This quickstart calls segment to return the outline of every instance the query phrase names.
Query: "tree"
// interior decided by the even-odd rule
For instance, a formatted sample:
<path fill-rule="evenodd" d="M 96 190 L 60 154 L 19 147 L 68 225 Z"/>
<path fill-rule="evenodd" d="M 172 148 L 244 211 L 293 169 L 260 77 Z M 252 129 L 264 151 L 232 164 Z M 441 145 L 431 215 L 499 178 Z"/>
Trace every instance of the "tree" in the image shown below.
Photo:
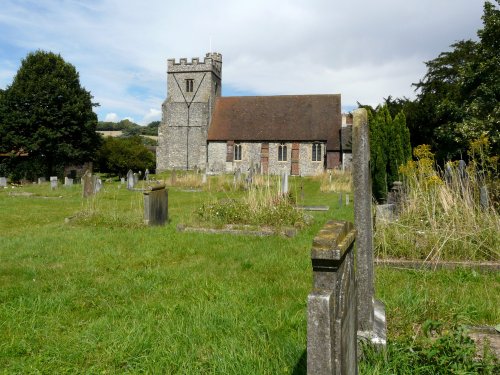
<path fill-rule="evenodd" d="M 430 143 L 437 151 L 437 157 L 440 161 L 464 156 L 471 141 L 485 135 L 490 140 L 492 152 L 498 154 L 500 150 L 500 11 L 488 1 L 484 3 L 483 28 L 478 31 L 479 41 L 460 41 L 452 45 L 452 51 L 442 53 L 436 58 L 426 63 L 428 71 L 424 78 L 415 85 L 419 93 L 417 99 L 419 116 L 414 129 L 427 129 L 430 138 L 421 143 Z"/>
<path fill-rule="evenodd" d="M 155 156 L 143 144 L 140 136 L 125 138 L 119 138 L 107 137 L 104 141 L 97 154 L 97 167 L 100 172 L 104 172 L 116 174 L 121 176 L 125 175 L 129 169 L 136 170 L 155 169 Z"/>
<path fill-rule="evenodd" d="M 376 200 L 381 201 L 386 199 L 388 190 L 392 186 L 393 182 L 399 180 L 399 167 L 411 159 L 411 155 L 410 132 L 406 125 L 406 117 L 402 111 L 398 112 L 393 119 L 390 112 L 390 106 L 385 104 L 374 109 L 369 106 L 363 106 L 358 103 L 359 106 L 367 109 L 370 132 L 370 152 L 372 184 L 372 192 Z"/>
<path fill-rule="evenodd" d="M 18 171 L 20 167 L 25 166 L 24 177 L 32 178 L 41 175 L 61 174 L 64 165 L 81 163 L 92 160 L 96 151 L 100 145 L 100 138 L 96 131 L 97 117 L 93 110 L 92 95 L 80 85 L 79 76 L 74 66 L 64 61 L 60 55 L 40 50 L 29 54 L 23 61 L 11 85 L 5 90 L 3 100 L 4 119 L 0 131 L 2 142 L 0 152 L 6 153 L 13 152 L 9 167 Z M 15 155 L 20 149 L 28 153 L 27 162 L 22 163 Z"/>

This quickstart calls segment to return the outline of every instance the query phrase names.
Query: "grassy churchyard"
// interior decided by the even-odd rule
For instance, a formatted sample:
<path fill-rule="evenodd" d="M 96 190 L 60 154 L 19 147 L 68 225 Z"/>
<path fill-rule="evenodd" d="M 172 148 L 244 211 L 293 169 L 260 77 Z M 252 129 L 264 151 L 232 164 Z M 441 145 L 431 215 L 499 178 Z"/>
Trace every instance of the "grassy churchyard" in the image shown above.
<path fill-rule="evenodd" d="M 310 252 L 313 237 L 328 219 L 353 220 L 353 200 L 339 207 L 339 187 L 325 189 L 320 179 L 290 178 L 290 191 L 300 205 L 329 205 L 329 212 L 306 212 L 310 217 L 298 224 L 301 228 L 295 237 L 274 236 L 262 237 L 239 235 L 177 232 L 177 224 L 199 225 L 200 207 L 216 199 L 249 198 L 250 193 L 233 187 L 233 178 L 209 177 L 205 186 L 195 177 L 178 174 L 175 186 L 169 188 L 169 224 L 163 227 L 142 226 L 142 192 L 128 190 L 118 182 L 105 182 L 103 190 L 94 197 L 83 199 L 81 184 L 52 190 L 49 183 L 0 189 L 0 373 L 62 373 L 255 374 L 305 374 L 306 326 L 306 301 L 312 282 Z M 404 365 L 428 332 L 454 333 L 457 326 L 497 325 L 500 321 L 500 274 L 492 272 L 466 269 L 427 271 L 376 267 L 376 295 L 386 304 L 389 344 L 387 355 L 368 353 L 360 366 L 360 373 L 395 373 L 394 364 L 398 361 L 403 373 L 418 373 Z M 446 347 L 434 355 L 444 359 Z M 267 181 L 269 190 L 278 182 Z M 483 373 L 494 373 L 492 365 Z M 182 186 L 183 178 L 191 181 Z M 249 199 L 260 200 L 258 194 Z"/>

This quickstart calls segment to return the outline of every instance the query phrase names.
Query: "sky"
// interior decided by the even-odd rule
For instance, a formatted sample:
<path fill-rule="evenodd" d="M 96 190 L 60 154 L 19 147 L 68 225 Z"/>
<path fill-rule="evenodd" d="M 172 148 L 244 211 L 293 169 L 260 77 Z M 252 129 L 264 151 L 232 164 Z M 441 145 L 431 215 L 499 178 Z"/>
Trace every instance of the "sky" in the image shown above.
<path fill-rule="evenodd" d="M 341 94 L 343 111 L 357 107 L 357 102 L 376 106 L 389 96 L 415 98 L 413 84 L 422 79 L 426 71 L 425 63 L 447 50 L 456 40 L 477 39 L 476 31 L 482 27 L 483 0 L 211 0 L 0 0 L 0 90 L 10 85 L 23 59 L 30 51 L 43 50 L 58 53 L 79 72 L 81 84 L 89 91 L 100 106 L 95 109 L 100 121 L 117 121 L 129 119 L 142 125 L 161 119 L 161 105 L 166 97 L 166 78 L 167 58 L 202 57 L 209 51 L 222 53 L 222 96 L 256 95 Z"/>

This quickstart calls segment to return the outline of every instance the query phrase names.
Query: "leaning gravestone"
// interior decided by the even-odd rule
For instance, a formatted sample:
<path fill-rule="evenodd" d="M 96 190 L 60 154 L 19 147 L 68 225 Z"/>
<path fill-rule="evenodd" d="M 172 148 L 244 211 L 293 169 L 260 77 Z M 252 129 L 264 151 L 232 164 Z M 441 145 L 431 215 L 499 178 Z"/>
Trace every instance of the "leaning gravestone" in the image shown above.
<path fill-rule="evenodd" d="M 133 189 L 135 185 L 135 181 L 134 174 L 132 170 L 129 170 L 127 174 L 127 189 L 131 190 L 132 189 Z"/>
<path fill-rule="evenodd" d="M 0 177 L 0 187 L 6 187 L 7 185 L 7 178 L 5 177 Z"/>
<path fill-rule="evenodd" d="M 51 189 L 53 190 L 57 188 L 58 186 L 58 180 L 57 176 L 51 176 L 50 179 Z"/>
<path fill-rule="evenodd" d="M 160 225 L 164 225 L 168 218 L 168 191 L 165 187 L 165 185 L 160 185 L 151 188 L 151 191 L 144 192 L 144 220 L 145 224 L 151 226 Z"/>
<path fill-rule="evenodd" d="M 373 234 L 372 201 L 372 195 L 370 171 L 370 149 L 368 117 L 366 109 L 361 108 L 354 111 L 352 143 L 353 165 L 354 209 L 355 228 L 357 232 L 356 274 L 358 289 L 358 336 L 366 338 L 375 344 L 385 346 L 386 340 L 385 308 L 381 302 L 375 300 L 374 285 Z"/>

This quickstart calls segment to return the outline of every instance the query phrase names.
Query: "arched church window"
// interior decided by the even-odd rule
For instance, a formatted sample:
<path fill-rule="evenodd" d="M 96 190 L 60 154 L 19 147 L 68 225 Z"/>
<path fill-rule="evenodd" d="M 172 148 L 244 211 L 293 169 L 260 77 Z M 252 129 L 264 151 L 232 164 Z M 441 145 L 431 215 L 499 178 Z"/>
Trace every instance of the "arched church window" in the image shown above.
<path fill-rule="evenodd" d="M 241 144 L 239 143 L 235 143 L 234 146 L 234 160 L 242 160 L 242 151 Z"/>
<path fill-rule="evenodd" d="M 286 144 L 282 143 L 278 146 L 278 161 L 287 161 L 287 148 Z"/>

